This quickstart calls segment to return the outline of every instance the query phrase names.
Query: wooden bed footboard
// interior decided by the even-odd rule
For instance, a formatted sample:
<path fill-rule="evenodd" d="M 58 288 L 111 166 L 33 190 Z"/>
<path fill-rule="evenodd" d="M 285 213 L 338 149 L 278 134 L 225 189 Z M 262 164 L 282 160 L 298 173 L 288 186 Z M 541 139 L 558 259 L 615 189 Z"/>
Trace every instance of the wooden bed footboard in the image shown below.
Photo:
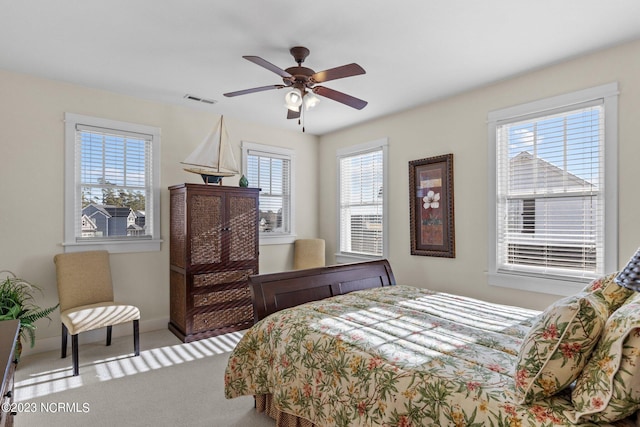
<path fill-rule="evenodd" d="M 249 282 L 254 310 L 254 323 L 277 311 L 305 303 L 364 289 L 395 285 L 395 280 L 389 262 L 385 259 L 365 262 L 342 264 L 316 268 L 249 276 Z"/>

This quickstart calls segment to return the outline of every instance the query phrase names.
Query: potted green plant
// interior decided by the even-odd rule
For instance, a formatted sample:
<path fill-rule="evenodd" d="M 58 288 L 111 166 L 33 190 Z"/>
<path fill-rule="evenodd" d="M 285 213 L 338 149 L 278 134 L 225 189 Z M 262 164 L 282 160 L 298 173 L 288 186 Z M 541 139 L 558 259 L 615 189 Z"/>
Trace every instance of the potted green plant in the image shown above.
<path fill-rule="evenodd" d="M 5 320 L 17 319 L 20 320 L 20 338 L 16 343 L 16 359 L 20 358 L 22 347 L 22 340 L 29 341 L 32 348 L 35 343 L 35 322 L 40 319 L 45 318 L 50 318 L 49 316 L 60 304 L 47 308 L 42 308 L 35 303 L 34 295 L 36 291 L 42 293 L 41 289 L 35 285 L 30 283 L 23 279 L 19 278 L 13 273 L 7 270 L 1 270 L 0 275 L 7 275 L 0 285 L 0 321 Z"/>

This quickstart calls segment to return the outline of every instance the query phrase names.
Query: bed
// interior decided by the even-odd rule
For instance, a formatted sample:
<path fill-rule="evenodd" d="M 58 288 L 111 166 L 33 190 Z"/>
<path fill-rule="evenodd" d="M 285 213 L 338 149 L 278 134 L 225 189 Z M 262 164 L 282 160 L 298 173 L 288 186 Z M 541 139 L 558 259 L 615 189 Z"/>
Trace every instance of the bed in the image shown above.
<path fill-rule="evenodd" d="M 245 395 L 255 395 L 257 409 L 266 411 L 281 426 L 561 426 L 584 425 L 622 426 L 635 425 L 629 417 L 611 423 L 600 420 L 594 414 L 578 418 L 572 399 L 572 387 L 567 387 L 548 396 L 523 403 L 516 371 L 522 360 L 520 352 L 533 326 L 540 322 L 543 312 L 481 301 L 476 299 L 397 284 L 388 261 L 382 260 L 254 276 L 250 280 L 256 324 L 247 331 L 230 356 L 225 373 L 225 397 L 230 398 Z"/>

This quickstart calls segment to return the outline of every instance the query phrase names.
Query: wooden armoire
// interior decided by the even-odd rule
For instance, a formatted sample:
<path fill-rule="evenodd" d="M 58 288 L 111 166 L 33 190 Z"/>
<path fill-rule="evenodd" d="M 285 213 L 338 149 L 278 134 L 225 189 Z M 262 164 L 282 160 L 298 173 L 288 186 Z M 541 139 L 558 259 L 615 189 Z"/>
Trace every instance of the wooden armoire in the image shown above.
<path fill-rule="evenodd" d="M 169 329 L 184 342 L 188 342 L 250 327 L 253 323 L 253 308 L 248 282 L 249 275 L 258 274 L 259 237 L 258 230 L 258 205 L 259 189 L 199 184 L 181 184 L 170 187 L 170 316 Z"/>

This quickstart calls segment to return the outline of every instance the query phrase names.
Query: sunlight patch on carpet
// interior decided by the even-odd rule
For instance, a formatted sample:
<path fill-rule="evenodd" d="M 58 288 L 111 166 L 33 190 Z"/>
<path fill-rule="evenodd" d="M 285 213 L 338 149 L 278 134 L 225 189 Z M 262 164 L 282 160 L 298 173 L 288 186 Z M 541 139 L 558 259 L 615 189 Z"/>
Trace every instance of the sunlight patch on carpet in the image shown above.
<path fill-rule="evenodd" d="M 71 358 L 57 360 L 56 363 L 63 363 L 66 367 L 41 371 L 30 374 L 27 378 L 15 382 L 16 400 L 23 401 L 80 387 L 91 382 L 102 382 L 168 367 L 230 352 L 243 336 L 243 332 L 234 332 L 223 335 L 209 338 L 193 342 L 142 350 L 137 358 L 131 352 L 113 357 L 88 360 L 86 354 L 80 353 L 80 376 L 72 376 Z"/>

